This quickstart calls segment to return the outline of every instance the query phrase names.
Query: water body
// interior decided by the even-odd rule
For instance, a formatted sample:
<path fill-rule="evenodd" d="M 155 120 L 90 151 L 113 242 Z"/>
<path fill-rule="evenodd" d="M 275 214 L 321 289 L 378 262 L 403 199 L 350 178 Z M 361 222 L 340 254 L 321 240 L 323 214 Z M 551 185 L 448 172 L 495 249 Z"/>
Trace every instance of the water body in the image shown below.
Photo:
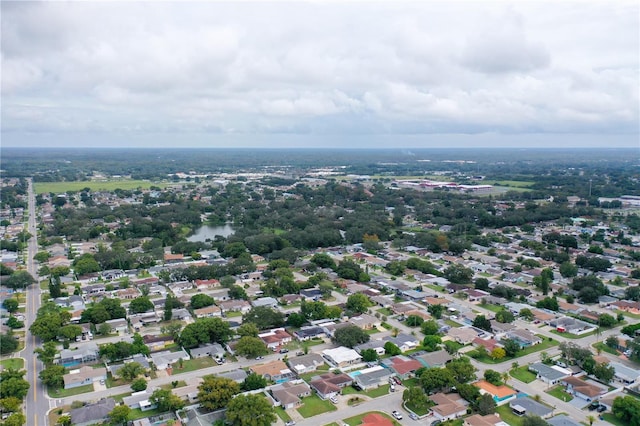
<path fill-rule="evenodd" d="M 196 229 L 194 234 L 187 238 L 188 241 L 195 242 L 205 242 L 207 239 L 214 240 L 217 235 L 221 236 L 225 238 L 234 233 L 234 230 L 232 226 L 228 224 L 221 226 L 215 226 L 205 225 L 200 227 Z"/>

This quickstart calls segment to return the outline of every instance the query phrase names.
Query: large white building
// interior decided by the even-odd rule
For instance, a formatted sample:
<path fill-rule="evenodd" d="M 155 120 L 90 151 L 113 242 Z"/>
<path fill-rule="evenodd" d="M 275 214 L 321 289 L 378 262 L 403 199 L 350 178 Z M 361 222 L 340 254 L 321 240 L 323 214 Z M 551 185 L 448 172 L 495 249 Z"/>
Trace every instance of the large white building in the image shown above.
<path fill-rule="evenodd" d="M 361 356 L 355 350 L 340 346 L 342 347 L 331 349 L 327 349 L 322 352 L 323 356 L 332 366 L 339 367 L 345 367 L 353 364 L 360 363 L 362 360 Z"/>

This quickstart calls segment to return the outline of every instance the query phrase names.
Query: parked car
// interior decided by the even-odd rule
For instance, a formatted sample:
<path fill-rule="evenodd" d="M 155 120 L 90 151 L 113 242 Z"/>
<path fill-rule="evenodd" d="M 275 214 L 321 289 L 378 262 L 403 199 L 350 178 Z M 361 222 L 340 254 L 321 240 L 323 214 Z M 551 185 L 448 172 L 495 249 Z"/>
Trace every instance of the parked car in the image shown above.
<path fill-rule="evenodd" d="M 331 396 L 330 399 L 331 402 L 335 404 L 339 403 L 338 402 L 338 400 L 336 396 Z"/>
<path fill-rule="evenodd" d="M 281 349 L 280 349 L 279 353 L 282 354 L 288 353 L 289 351 L 289 349 L 283 348 Z"/>
<path fill-rule="evenodd" d="M 392 410 L 392 415 L 395 419 L 400 420 L 404 419 L 403 418 L 402 414 L 399 412 L 394 410 L 393 412 Z"/>
<path fill-rule="evenodd" d="M 436 426 L 440 424 L 441 422 L 441 420 L 437 420 L 433 421 L 430 425 L 431 426 Z"/>
<path fill-rule="evenodd" d="M 599 401 L 593 401 L 592 403 L 588 405 L 588 409 L 591 411 L 598 409 L 600 406 L 600 405 Z"/>
<path fill-rule="evenodd" d="M 390 390 L 391 392 L 395 392 L 395 385 L 393 384 L 390 385 Z"/>
<path fill-rule="evenodd" d="M 419 420 L 419 418 L 416 414 L 412 412 L 412 413 L 409 414 L 409 417 L 414 420 Z"/>
<path fill-rule="evenodd" d="M 264 358 L 264 356 L 259 356 L 254 359 L 259 360 L 265 359 Z"/>
<path fill-rule="evenodd" d="M 401 380 L 397 377 L 394 376 L 393 379 L 397 385 L 402 385 L 402 384 Z"/>
<path fill-rule="evenodd" d="M 285 424 L 285 426 L 292 426 L 296 424 L 295 421 L 291 420 L 289 422 L 288 420 Z"/>
<path fill-rule="evenodd" d="M 601 413 L 607 410 L 607 407 L 604 405 L 599 405 L 597 409 L 597 412 Z"/>

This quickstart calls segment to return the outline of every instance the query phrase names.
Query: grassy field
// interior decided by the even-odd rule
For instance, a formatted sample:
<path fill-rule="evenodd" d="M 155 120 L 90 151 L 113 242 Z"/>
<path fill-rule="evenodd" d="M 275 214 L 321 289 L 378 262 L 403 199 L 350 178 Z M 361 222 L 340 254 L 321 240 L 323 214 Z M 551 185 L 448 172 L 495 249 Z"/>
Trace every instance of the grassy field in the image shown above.
<path fill-rule="evenodd" d="M 559 332 L 556 330 L 551 330 L 551 333 L 553 333 L 566 338 L 571 339 L 579 339 L 596 334 L 596 330 L 585 334 L 579 335 L 574 334 L 565 332 L 563 333 Z"/>
<path fill-rule="evenodd" d="M 502 310 L 504 308 L 501 306 L 489 304 L 481 304 L 477 306 L 496 313 Z"/>
<path fill-rule="evenodd" d="M 489 356 L 478 358 L 478 361 L 489 364 L 496 364 L 514 360 L 518 358 L 535 352 L 542 351 L 546 350 L 559 344 L 559 342 L 555 340 L 550 340 L 545 337 L 543 341 L 539 344 L 528 347 L 518 352 L 517 356 L 514 358 L 510 357 L 506 357 L 499 360 L 494 360 Z"/>
<path fill-rule="evenodd" d="M 128 190 L 141 189 L 148 189 L 152 186 L 157 186 L 163 188 L 167 185 L 163 183 L 152 182 L 144 180 L 110 180 L 108 181 L 84 181 L 62 182 L 38 182 L 34 183 L 34 189 L 37 194 L 46 193 L 64 193 L 68 191 L 80 191 L 85 188 L 89 188 L 93 191 L 97 191 L 101 190 L 108 191 L 113 191 L 116 189 Z"/>
<path fill-rule="evenodd" d="M 282 421 L 286 423 L 287 422 L 291 420 L 291 418 L 281 406 L 277 407 L 275 407 L 275 412 Z"/>
<path fill-rule="evenodd" d="M 367 391 L 358 391 L 352 387 L 347 387 L 343 388 L 343 394 L 346 395 L 359 395 L 359 394 L 368 396 L 372 398 L 376 398 L 385 395 L 389 393 L 389 384 L 385 384 L 377 388 Z"/>
<path fill-rule="evenodd" d="M 65 398 L 71 396 L 79 395 L 80 394 L 89 392 L 93 392 L 94 388 L 93 384 L 89 384 L 91 385 L 86 385 L 70 389 L 48 389 L 48 395 L 52 398 Z"/>
<path fill-rule="evenodd" d="M 551 395 L 560 400 L 567 402 L 571 401 L 573 398 L 573 396 L 567 393 L 562 387 L 563 386 L 556 386 L 545 392 Z"/>
<path fill-rule="evenodd" d="M 514 414 L 508 404 L 497 407 L 496 412 L 500 417 L 505 422 L 512 426 L 522 426 L 523 422 L 523 417 L 520 417 Z"/>
<path fill-rule="evenodd" d="M 616 426 L 628 426 L 628 424 L 619 419 L 612 413 L 605 413 L 601 415 L 604 419 L 604 420 Z"/>
<path fill-rule="evenodd" d="M 603 352 L 605 352 L 618 356 L 619 354 L 615 349 L 611 348 L 604 343 L 603 342 L 599 342 L 592 345 L 594 348 L 599 349 Z"/>
<path fill-rule="evenodd" d="M 517 368 L 510 371 L 510 375 L 515 378 L 525 383 L 529 383 L 536 379 L 536 375 L 528 370 L 527 366 L 522 366 Z"/>
<path fill-rule="evenodd" d="M 337 410 L 334 404 L 327 400 L 322 400 L 316 395 L 312 395 L 303 399 L 303 405 L 296 410 L 304 417 L 307 418 L 315 416 L 324 413 Z"/>
<path fill-rule="evenodd" d="M 7 369 L 23 369 L 24 367 L 24 359 L 20 358 L 11 358 L 0 361 L 0 365 Z"/>
<path fill-rule="evenodd" d="M 521 188 L 528 188 L 534 185 L 535 181 L 521 181 L 507 180 L 504 180 L 500 181 L 493 181 L 488 183 L 491 184 L 498 186 L 512 187 Z"/>
<path fill-rule="evenodd" d="M 173 364 L 173 374 L 179 374 L 210 367 L 217 365 L 213 358 L 206 357 L 197 358 L 188 360 L 183 362 L 183 367 L 179 369 L 179 364 L 177 363 Z"/>
<path fill-rule="evenodd" d="M 397 421 L 387 414 L 383 412 L 375 411 L 377 412 L 371 412 L 363 413 L 359 415 L 345 419 L 342 421 L 350 426 L 356 426 L 362 424 L 362 419 L 368 414 L 376 413 L 379 414 L 392 421 L 394 426 L 401 426 Z"/>

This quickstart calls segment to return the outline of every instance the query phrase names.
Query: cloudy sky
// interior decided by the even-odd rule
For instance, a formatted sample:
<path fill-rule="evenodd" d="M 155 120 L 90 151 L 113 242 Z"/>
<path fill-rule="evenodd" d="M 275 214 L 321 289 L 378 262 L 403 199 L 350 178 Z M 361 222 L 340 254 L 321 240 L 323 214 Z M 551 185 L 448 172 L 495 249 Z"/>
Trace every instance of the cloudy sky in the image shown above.
<path fill-rule="evenodd" d="M 1 2 L 2 60 L 2 146 L 104 146 L 319 147 L 576 146 L 639 147 L 639 5 L 637 1 L 419 1 L 316 1 L 283 2 L 122 2 Z"/>

